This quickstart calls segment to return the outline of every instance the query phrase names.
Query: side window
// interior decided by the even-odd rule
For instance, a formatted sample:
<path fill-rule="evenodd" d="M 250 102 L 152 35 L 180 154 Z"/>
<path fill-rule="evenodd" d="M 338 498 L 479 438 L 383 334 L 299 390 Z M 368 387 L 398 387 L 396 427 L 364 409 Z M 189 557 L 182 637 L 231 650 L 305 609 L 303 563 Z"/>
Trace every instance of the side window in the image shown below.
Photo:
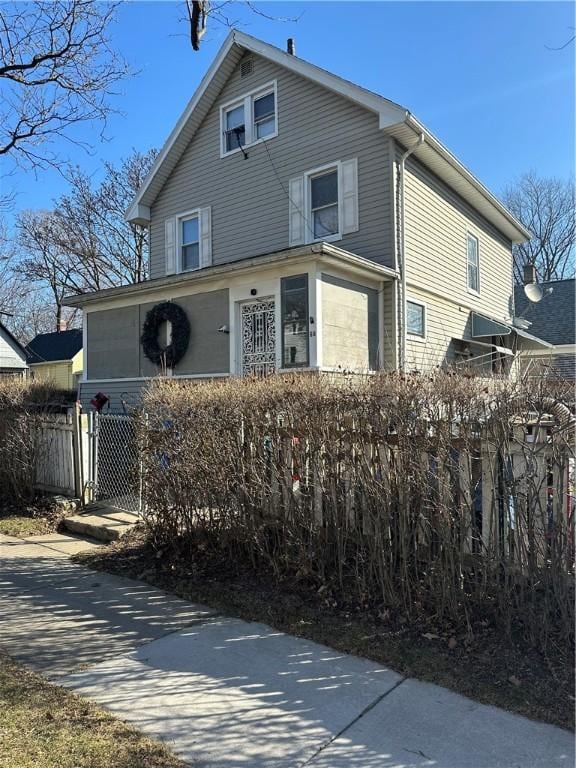
<path fill-rule="evenodd" d="M 426 308 L 424 304 L 411 300 L 407 300 L 407 331 L 408 335 L 421 339 L 425 339 L 426 333 Z"/>
<path fill-rule="evenodd" d="M 181 220 L 181 263 L 180 265 L 181 271 L 185 271 L 198 269 L 200 265 L 200 249 L 199 226 L 199 217 L 195 216 L 190 218 Z"/>
<path fill-rule="evenodd" d="M 479 294 L 480 290 L 479 269 L 479 254 L 478 239 L 474 236 L 468 233 L 467 238 L 467 281 L 468 289 Z"/>
<path fill-rule="evenodd" d="M 282 340 L 282 366 L 286 368 L 293 367 L 304 367 L 309 364 L 308 341 L 308 278 L 306 274 L 282 278 L 281 284 L 281 318 Z"/>

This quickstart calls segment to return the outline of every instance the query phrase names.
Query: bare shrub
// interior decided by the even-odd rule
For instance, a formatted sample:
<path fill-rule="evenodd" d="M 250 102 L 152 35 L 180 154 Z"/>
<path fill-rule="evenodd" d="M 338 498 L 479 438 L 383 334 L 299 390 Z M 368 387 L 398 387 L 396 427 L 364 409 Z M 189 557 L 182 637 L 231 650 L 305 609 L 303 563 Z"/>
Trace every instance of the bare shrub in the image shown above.
<path fill-rule="evenodd" d="M 193 386 L 167 380 L 155 382 L 145 396 L 141 446 L 150 536 L 166 555 L 184 555 L 193 548 L 217 545 L 233 559 L 272 574 L 277 579 L 302 580 L 339 604 L 371 608 L 417 620 L 431 618 L 457 622 L 472 634 L 475 621 L 495 622 L 510 638 L 521 638 L 543 649 L 564 648 L 573 638 L 573 519 L 568 483 L 574 455 L 574 433 L 569 390 L 546 391 L 543 384 L 487 380 L 440 372 L 425 376 L 383 375 L 334 381 L 319 376 L 279 376 L 258 380 L 233 380 Z"/>
<path fill-rule="evenodd" d="M 39 448 L 39 425 L 42 415 L 51 412 L 57 412 L 75 399 L 75 393 L 59 390 L 48 384 L 40 382 L 36 383 L 14 378 L 0 378 L 0 500 L 12 504 L 25 504 L 33 500 L 36 493 L 35 486 L 36 460 Z"/>

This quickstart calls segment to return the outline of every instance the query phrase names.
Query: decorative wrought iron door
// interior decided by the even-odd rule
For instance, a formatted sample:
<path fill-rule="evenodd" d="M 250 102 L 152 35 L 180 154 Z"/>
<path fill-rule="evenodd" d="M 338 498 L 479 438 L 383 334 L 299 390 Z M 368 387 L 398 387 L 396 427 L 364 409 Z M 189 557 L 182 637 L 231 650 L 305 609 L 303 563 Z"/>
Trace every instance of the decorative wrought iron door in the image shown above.
<path fill-rule="evenodd" d="M 276 341 L 275 302 L 274 298 L 265 298 L 260 300 L 247 302 L 241 305 L 241 333 L 242 355 L 242 375 L 246 376 L 255 375 L 262 376 L 274 372 L 276 365 Z"/>

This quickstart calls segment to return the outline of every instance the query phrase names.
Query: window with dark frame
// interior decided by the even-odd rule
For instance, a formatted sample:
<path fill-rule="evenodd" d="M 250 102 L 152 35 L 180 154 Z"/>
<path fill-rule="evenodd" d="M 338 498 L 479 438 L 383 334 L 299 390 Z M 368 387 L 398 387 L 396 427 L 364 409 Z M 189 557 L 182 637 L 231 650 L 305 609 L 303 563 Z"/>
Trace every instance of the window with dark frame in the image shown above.
<path fill-rule="evenodd" d="M 425 306 L 419 303 L 407 301 L 407 333 L 410 335 L 425 338 Z"/>
<path fill-rule="evenodd" d="M 309 363 L 309 329 L 308 306 L 308 276 L 304 274 L 283 278 L 281 282 L 281 324 L 282 346 L 282 367 L 286 368 L 295 367 L 307 367 Z"/>

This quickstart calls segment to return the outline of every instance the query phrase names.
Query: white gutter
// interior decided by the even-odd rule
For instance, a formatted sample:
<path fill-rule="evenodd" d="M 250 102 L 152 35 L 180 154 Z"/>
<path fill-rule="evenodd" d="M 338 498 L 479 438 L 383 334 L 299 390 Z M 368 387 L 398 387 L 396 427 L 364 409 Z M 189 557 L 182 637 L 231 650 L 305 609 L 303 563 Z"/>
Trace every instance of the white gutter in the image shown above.
<path fill-rule="evenodd" d="M 404 179 L 405 161 L 417 148 L 425 143 L 425 134 L 421 133 L 418 139 L 414 145 L 403 153 L 399 161 L 400 201 L 400 238 L 399 261 L 399 269 L 401 276 L 401 303 L 400 356 L 400 368 L 403 372 L 406 367 L 407 320 L 406 279 L 405 229 L 405 186 Z"/>

